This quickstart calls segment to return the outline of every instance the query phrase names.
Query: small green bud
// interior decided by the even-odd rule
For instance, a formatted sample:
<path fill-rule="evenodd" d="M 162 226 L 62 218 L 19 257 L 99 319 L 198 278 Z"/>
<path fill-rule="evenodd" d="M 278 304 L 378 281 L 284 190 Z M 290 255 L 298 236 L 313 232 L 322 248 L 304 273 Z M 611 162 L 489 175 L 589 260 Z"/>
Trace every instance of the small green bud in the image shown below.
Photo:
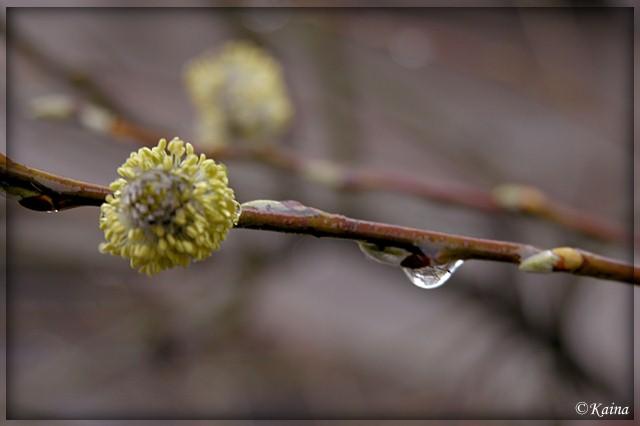
<path fill-rule="evenodd" d="M 554 254 L 552 250 L 545 250 L 534 255 L 528 257 L 521 261 L 519 265 L 519 269 L 526 272 L 532 272 L 541 273 L 552 272 L 556 262 L 561 259 L 558 255 Z"/>

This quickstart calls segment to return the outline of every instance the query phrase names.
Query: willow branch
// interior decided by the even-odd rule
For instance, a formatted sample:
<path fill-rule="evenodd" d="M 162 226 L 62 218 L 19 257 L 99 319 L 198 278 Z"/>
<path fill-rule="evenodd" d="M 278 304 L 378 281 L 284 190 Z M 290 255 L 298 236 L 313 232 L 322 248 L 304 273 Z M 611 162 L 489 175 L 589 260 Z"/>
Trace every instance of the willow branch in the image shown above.
<path fill-rule="evenodd" d="M 527 186 L 509 185 L 510 192 L 500 191 L 494 192 L 458 185 L 433 182 L 410 175 L 403 175 L 375 169 L 357 169 L 342 166 L 323 160 L 309 159 L 280 146 L 260 147 L 223 147 L 211 150 L 207 154 L 220 160 L 241 160 L 256 161 L 303 177 L 310 181 L 340 190 L 351 191 L 380 191 L 394 193 L 495 214 L 502 212 L 531 216 L 554 223 L 590 237 L 606 241 L 624 241 L 627 235 L 621 227 L 581 210 L 564 205 L 547 197 L 539 190 Z M 146 145 L 155 145 L 160 138 L 158 132 L 144 128 L 113 113 L 115 104 L 88 75 L 64 65 L 45 53 L 18 32 L 12 30 L 12 45 L 35 64 L 52 75 L 66 81 L 91 98 L 99 107 L 88 104 L 74 106 L 75 116 L 86 126 L 119 138 L 131 140 Z M 6 33 L 3 23 L 1 30 Z"/>
<path fill-rule="evenodd" d="M 218 159 L 256 161 L 303 177 L 310 181 L 340 190 L 351 191 L 380 191 L 406 195 L 421 199 L 492 213 L 508 212 L 535 217 L 552 222 L 590 237 L 608 241 L 622 241 L 626 234 L 622 229 L 600 218 L 550 199 L 537 190 L 528 187 L 512 185 L 508 197 L 479 189 L 450 184 L 437 183 L 407 175 L 392 173 L 382 170 L 348 168 L 323 160 L 309 159 L 282 147 L 273 145 L 261 147 L 222 147 L 211 150 L 206 154 Z M 159 133 L 140 126 L 112 113 L 114 104 L 86 74 L 62 65 L 38 49 L 35 45 L 19 35 L 13 34 L 12 44 L 36 65 L 53 75 L 70 83 L 77 89 L 89 95 L 99 107 L 89 104 L 76 104 L 74 108 L 75 116 L 85 126 L 118 138 L 130 140 L 146 145 L 155 145 L 160 138 Z"/>
<path fill-rule="evenodd" d="M 307 158 L 296 152 L 280 145 L 270 144 L 236 144 L 207 149 L 200 147 L 209 157 L 227 161 L 252 161 L 299 176 L 311 182 L 337 190 L 354 192 L 377 191 L 404 195 L 416 198 L 493 214 L 503 213 L 524 215 L 548 221 L 590 237 L 606 241 L 624 241 L 626 236 L 623 229 L 587 212 L 570 207 L 549 198 L 536 188 L 522 185 L 503 185 L 491 192 L 467 186 L 446 182 L 436 182 L 417 177 L 378 169 L 347 167 L 325 160 Z M 146 146 L 155 145 L 161 137 L 160 133 L 140 126 L 93 104 L 76 102 L 67 112 L 67 118 L 71 117 L 85 127 L 113 137 Z"/>
<path fill-rule="evenodd" d="M 6 194 L 17 199 L 20 205 L 33 210 L 42 211 L 56 211 L 83 206 L 99 206 L 103 203 L 105 198 L 111 191 L 106 187 L 59 176 L 14 162 L 0 153 L 0 169 L 1 173 L 0 186 Z"/>
<path fill-rule="evenodd" d="M 640 268 L 578 249 L 568 248 L 544 250 L 528 245 L 510 242 L 474 238 L 355 219 L 322 211 L 293 201 L 256 201 L 244 204 L 237 228 L 254 229 L 369 242 L 380 247 L 396 247 L 405 249 L 410 253 L 403 263 L 412 268 L 427 266 L 432 262 L 443 263 L 457 259 L 475 259 L 519 264 L 522 270 L 537 272 L 564 272 L 630 283 L 639 285 Z M 2 175 L 0 183 L 4 191 L 18 198 L 21 206 L 40 211 L 53 211 L 82 206 L 99 206 L 111 191 L 106 187 L 58 176 L 16 163 L 1 154 L 0 161 Z"/>

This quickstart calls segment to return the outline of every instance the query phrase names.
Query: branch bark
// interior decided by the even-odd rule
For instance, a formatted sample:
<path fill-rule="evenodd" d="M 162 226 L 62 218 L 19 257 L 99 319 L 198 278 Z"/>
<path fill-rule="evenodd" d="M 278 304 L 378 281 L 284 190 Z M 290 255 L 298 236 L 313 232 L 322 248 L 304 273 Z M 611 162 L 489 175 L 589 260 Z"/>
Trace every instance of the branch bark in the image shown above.
<path fill-rule="evenodd" d="M 622 228 L 589 213 L 563 204 L 548 197 L 536 188 L 523 185 L 504 185 L 490 191 L 449 182 L 438 182 L 414 176 L 379 169 L 346 167 L 326 160 L 309 158 L 283 146 L 275 144 L 239 144 L 210 148 L 197 147 L 209 157 L 225 161 L 250 161 L 288 172 L 314 183 L 342 191 L 354 192 L 377 191 L 404 195 L 427 201 L 465 208 L 490 214 L 514 214 L 532 217 L 550 222 L 592 238 L 604 241 L 618 242 L 627 241 L 627 235 Z M 145 146 L 155 145 L 162 136 L 159 132 L 143 127 L 96 105 L 76 103 L 71 115 L 83 126 L 119 139 Z M 94 120 L 94 116 L 100 116 L 100 120 Z"/>
<path fill-rule="evenodd" d="M 632 265 L 577 249 L 567 248 L 544 250 L 525 244 L 467 237 L 382 223 L 364 221 L 326 212 L 291 201 L 258 201 L 244 204 L 237 228 L 252 229 L 363 241 L 382 247 L 396 247 L 405 249 L 410 253 L 405 260 L 414 268 L 426 266 L 433 263 L 444 263 L 458 259 L 472 259 L 505 262 L 519 264 L 524 271 L 564 272 L 624 282 L 639 285 L 640 269 Z M 22 206 L 41 211 L 54 211 L 83 206 L 99 206 L 110 192 L 109 188 L 59 176 L 16 163 L 0 154 L 1 177 L 0 184 L 5 192 L 17 197 Z"/>
<path fill-rule="evenodd" d="M 379 191 L 395 193 L 435 202 L 472 209 L 492 214 L 501 213 L 517 214 L 534 217 L 551 222 L 589 237 L 605 241 L 620 242 L 626 241 L 627 234 L 621 227 L 583 211 L 550 199 L 537 190 L 527 187 L 512 186 L 516 194 L 507 201 L 488 190 L 445 183 L 439 183 L 409 175 L 404 175 L 381 170 L 348 168 L 324 160 L 310 159 L 280 146 L 273 145 L 260 147 L 222 147 L 206 152 L 210 157 L 221 160 L 232 160 L 255 161 L 298 175 L 312 182 L 345 191 Z M 85 126 L 121 139 L 131 140 L 143 145 L 155 145 L 162 136 L 158 132 L 133 123 L 117 113 L 114 101 L 86 74 L 59 63 L 52 57 L 47 55 L 19 34 L 13 34 L 13 43 L 19 51 L 41 69 L 69 83 L 77 90 L 88 96 L 95 105 L 76 104 L 75 117 Z M 97 127 L 94 120 L 86 121 L 87 116 L 93 118 L 96 112 L 109 120 L 99 122 Z"/>

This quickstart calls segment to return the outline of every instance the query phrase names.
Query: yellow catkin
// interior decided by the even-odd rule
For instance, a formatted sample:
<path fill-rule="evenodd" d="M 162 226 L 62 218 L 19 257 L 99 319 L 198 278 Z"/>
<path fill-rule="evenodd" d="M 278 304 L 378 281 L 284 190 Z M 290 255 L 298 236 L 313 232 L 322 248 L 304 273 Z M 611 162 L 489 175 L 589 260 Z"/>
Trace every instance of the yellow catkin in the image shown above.
<path fill-rule="evenodd" d="M 202 156 L 195 156 L 193 146 L 176 137 L 169 143 L 163 138 L 153 149 L 143 148 L 131 154 L 124 164 L 117 170 L 120 177 L 109 186 L 115 192 L 101 205 L 100 226 L 107 240 L 99 246 L 101 252 L 129 258 L 131 266 L 141 272 L 151 275 L 178 265 L 187 266 L 190 262 L 205 259 L 218 249 L 230 230 L 237 222 L 240 212 L 240 205 L 235 199 L 233 190 L 229 188 L 226 167 Z"/>
<path fill-rule="evenodd" d="M 252 43 L 241 41 L 227 42 L 219 51 L 206 53 L 190 62 L 185 69 L 185 80 L 187 89 L 198 113 L 198 119 L 196 128 L 200 142 L 212 145 L 226 144 L 230 138 L 253 140 L 262 140 L 276 136 L 286 129 L 292 118 L 293 110 L 286 88 L 281 67 L 276 60 L 265 51 Z"/>

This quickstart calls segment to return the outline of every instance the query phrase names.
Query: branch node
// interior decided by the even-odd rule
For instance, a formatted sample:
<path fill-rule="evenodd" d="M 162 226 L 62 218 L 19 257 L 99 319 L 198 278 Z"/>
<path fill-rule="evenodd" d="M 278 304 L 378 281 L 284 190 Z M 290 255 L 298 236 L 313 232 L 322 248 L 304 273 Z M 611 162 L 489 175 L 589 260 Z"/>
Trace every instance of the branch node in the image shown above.
<path fill-rule="evenodd" d="M 582 254 L 576 249 L 568 247 L 552 248 L 552 252 L 559 257 L 558 261 L 554 265 L 554 267 L 560 270 L 568 271 L 572 271 L 576 270 L 582 266 L 584 262 L 584 258 Z"/>

